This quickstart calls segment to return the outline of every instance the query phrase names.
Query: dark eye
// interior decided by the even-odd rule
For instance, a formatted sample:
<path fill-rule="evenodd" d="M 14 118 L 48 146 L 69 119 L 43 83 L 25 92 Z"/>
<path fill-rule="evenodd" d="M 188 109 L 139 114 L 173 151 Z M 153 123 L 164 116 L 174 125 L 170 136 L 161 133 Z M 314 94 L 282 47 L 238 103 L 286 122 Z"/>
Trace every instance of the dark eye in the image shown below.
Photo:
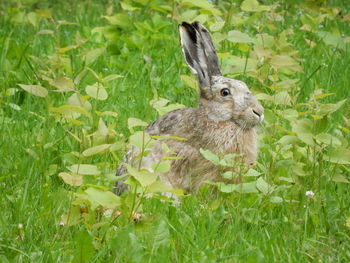
<path fill-rule="evenodd" d="M 221 96 L 227 96 L 231 94 L 230 90 L 227 88 L 225 88 L 220 91 Z"/>

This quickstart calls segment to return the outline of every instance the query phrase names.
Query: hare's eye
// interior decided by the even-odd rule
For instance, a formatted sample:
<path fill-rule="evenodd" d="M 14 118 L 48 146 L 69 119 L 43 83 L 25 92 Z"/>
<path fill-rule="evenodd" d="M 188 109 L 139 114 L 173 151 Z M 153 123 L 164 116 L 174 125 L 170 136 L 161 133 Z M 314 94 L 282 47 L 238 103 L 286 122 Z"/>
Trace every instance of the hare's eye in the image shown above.
<path fill-rule="evenodd" d="M 220 91 L 221 96 L 227 96 L 231 94 L 230 90 L 227 88 L 225 88 Z"/>

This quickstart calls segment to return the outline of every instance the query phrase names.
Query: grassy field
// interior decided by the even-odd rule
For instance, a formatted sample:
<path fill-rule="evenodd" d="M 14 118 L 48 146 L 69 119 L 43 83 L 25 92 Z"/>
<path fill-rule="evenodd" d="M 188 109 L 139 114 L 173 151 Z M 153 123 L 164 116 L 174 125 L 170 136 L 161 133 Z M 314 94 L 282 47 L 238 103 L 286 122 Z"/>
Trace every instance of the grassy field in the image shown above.
<path fill-rule="evenodd" d="M 77 1 L 4 0 L 0 5 L 0 262 L 246 262 L 350 262 L 350 106 L 350 2 L 344 1 L 254 1 L 217 1 L 193 0 Z M 155 194 L 153 199 L 129 193 L 120 198 L 112 194 L 115 170 L 124 155 L 130 135 L 136 137 L 144 124 L 141 120 L 148 123 L 170 109 L 186 106 L 196 107 L 198 99 L 195 80 L 184 63 L 179 45 L 177 25 L 183 21 L 200 20 L 212 32 L 224 74 L 245 81 L 265 107 L 266 120 L 259 129 L 260 152 L 257 164 L 251 170 L 242 169 L 244 181 L 241 189 L 231 190 L 228 185 L 204 186 L 197 195 L 183 196 L 179 205 L 161 201 L 162 196 Z"/>

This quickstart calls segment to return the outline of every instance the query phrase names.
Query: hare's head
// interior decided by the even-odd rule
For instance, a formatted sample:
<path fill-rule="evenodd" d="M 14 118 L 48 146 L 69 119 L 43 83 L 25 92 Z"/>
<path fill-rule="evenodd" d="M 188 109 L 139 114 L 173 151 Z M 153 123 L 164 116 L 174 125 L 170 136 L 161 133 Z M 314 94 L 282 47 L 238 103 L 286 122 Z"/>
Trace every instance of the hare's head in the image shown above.
<path fill-rule="evenodd" d="M 207 113 L 209 118 L 215 121 L 232 121 L 243 128 L 250 128 L 255 126 L 263 120 L 264 114 L 264 109 L 254 96 L 249 90 L 247 86 L 244 82 L 237 80 L 223 77 L 221 73 L 217 56 L 209 33 L 204 26 L 197 22 L 190 23 L 183 22 L 179 27 L 181 42 L 185 59 L 192 72 L 197 75 L 200 86 L 200 107 L 203 107 Z"/>

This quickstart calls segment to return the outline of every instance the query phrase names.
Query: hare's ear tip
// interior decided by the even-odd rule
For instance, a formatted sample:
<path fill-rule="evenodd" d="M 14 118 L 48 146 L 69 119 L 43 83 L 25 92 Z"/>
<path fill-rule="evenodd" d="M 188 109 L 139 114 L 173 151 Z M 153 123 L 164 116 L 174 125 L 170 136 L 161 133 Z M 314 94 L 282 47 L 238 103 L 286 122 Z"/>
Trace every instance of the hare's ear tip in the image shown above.
<path fill-rule="evenodd" d="M 183 21 L 182 23 L 177 26 L 180 28 L 192 28 L 192 25 L 190 23 Z"/>
<path fill-rule="evenodd" d="M 197 26 L 202 24 L 198 21 L 194 21 L 193 23 L 192 21 L 192 25 L 196 27 Z"/>

